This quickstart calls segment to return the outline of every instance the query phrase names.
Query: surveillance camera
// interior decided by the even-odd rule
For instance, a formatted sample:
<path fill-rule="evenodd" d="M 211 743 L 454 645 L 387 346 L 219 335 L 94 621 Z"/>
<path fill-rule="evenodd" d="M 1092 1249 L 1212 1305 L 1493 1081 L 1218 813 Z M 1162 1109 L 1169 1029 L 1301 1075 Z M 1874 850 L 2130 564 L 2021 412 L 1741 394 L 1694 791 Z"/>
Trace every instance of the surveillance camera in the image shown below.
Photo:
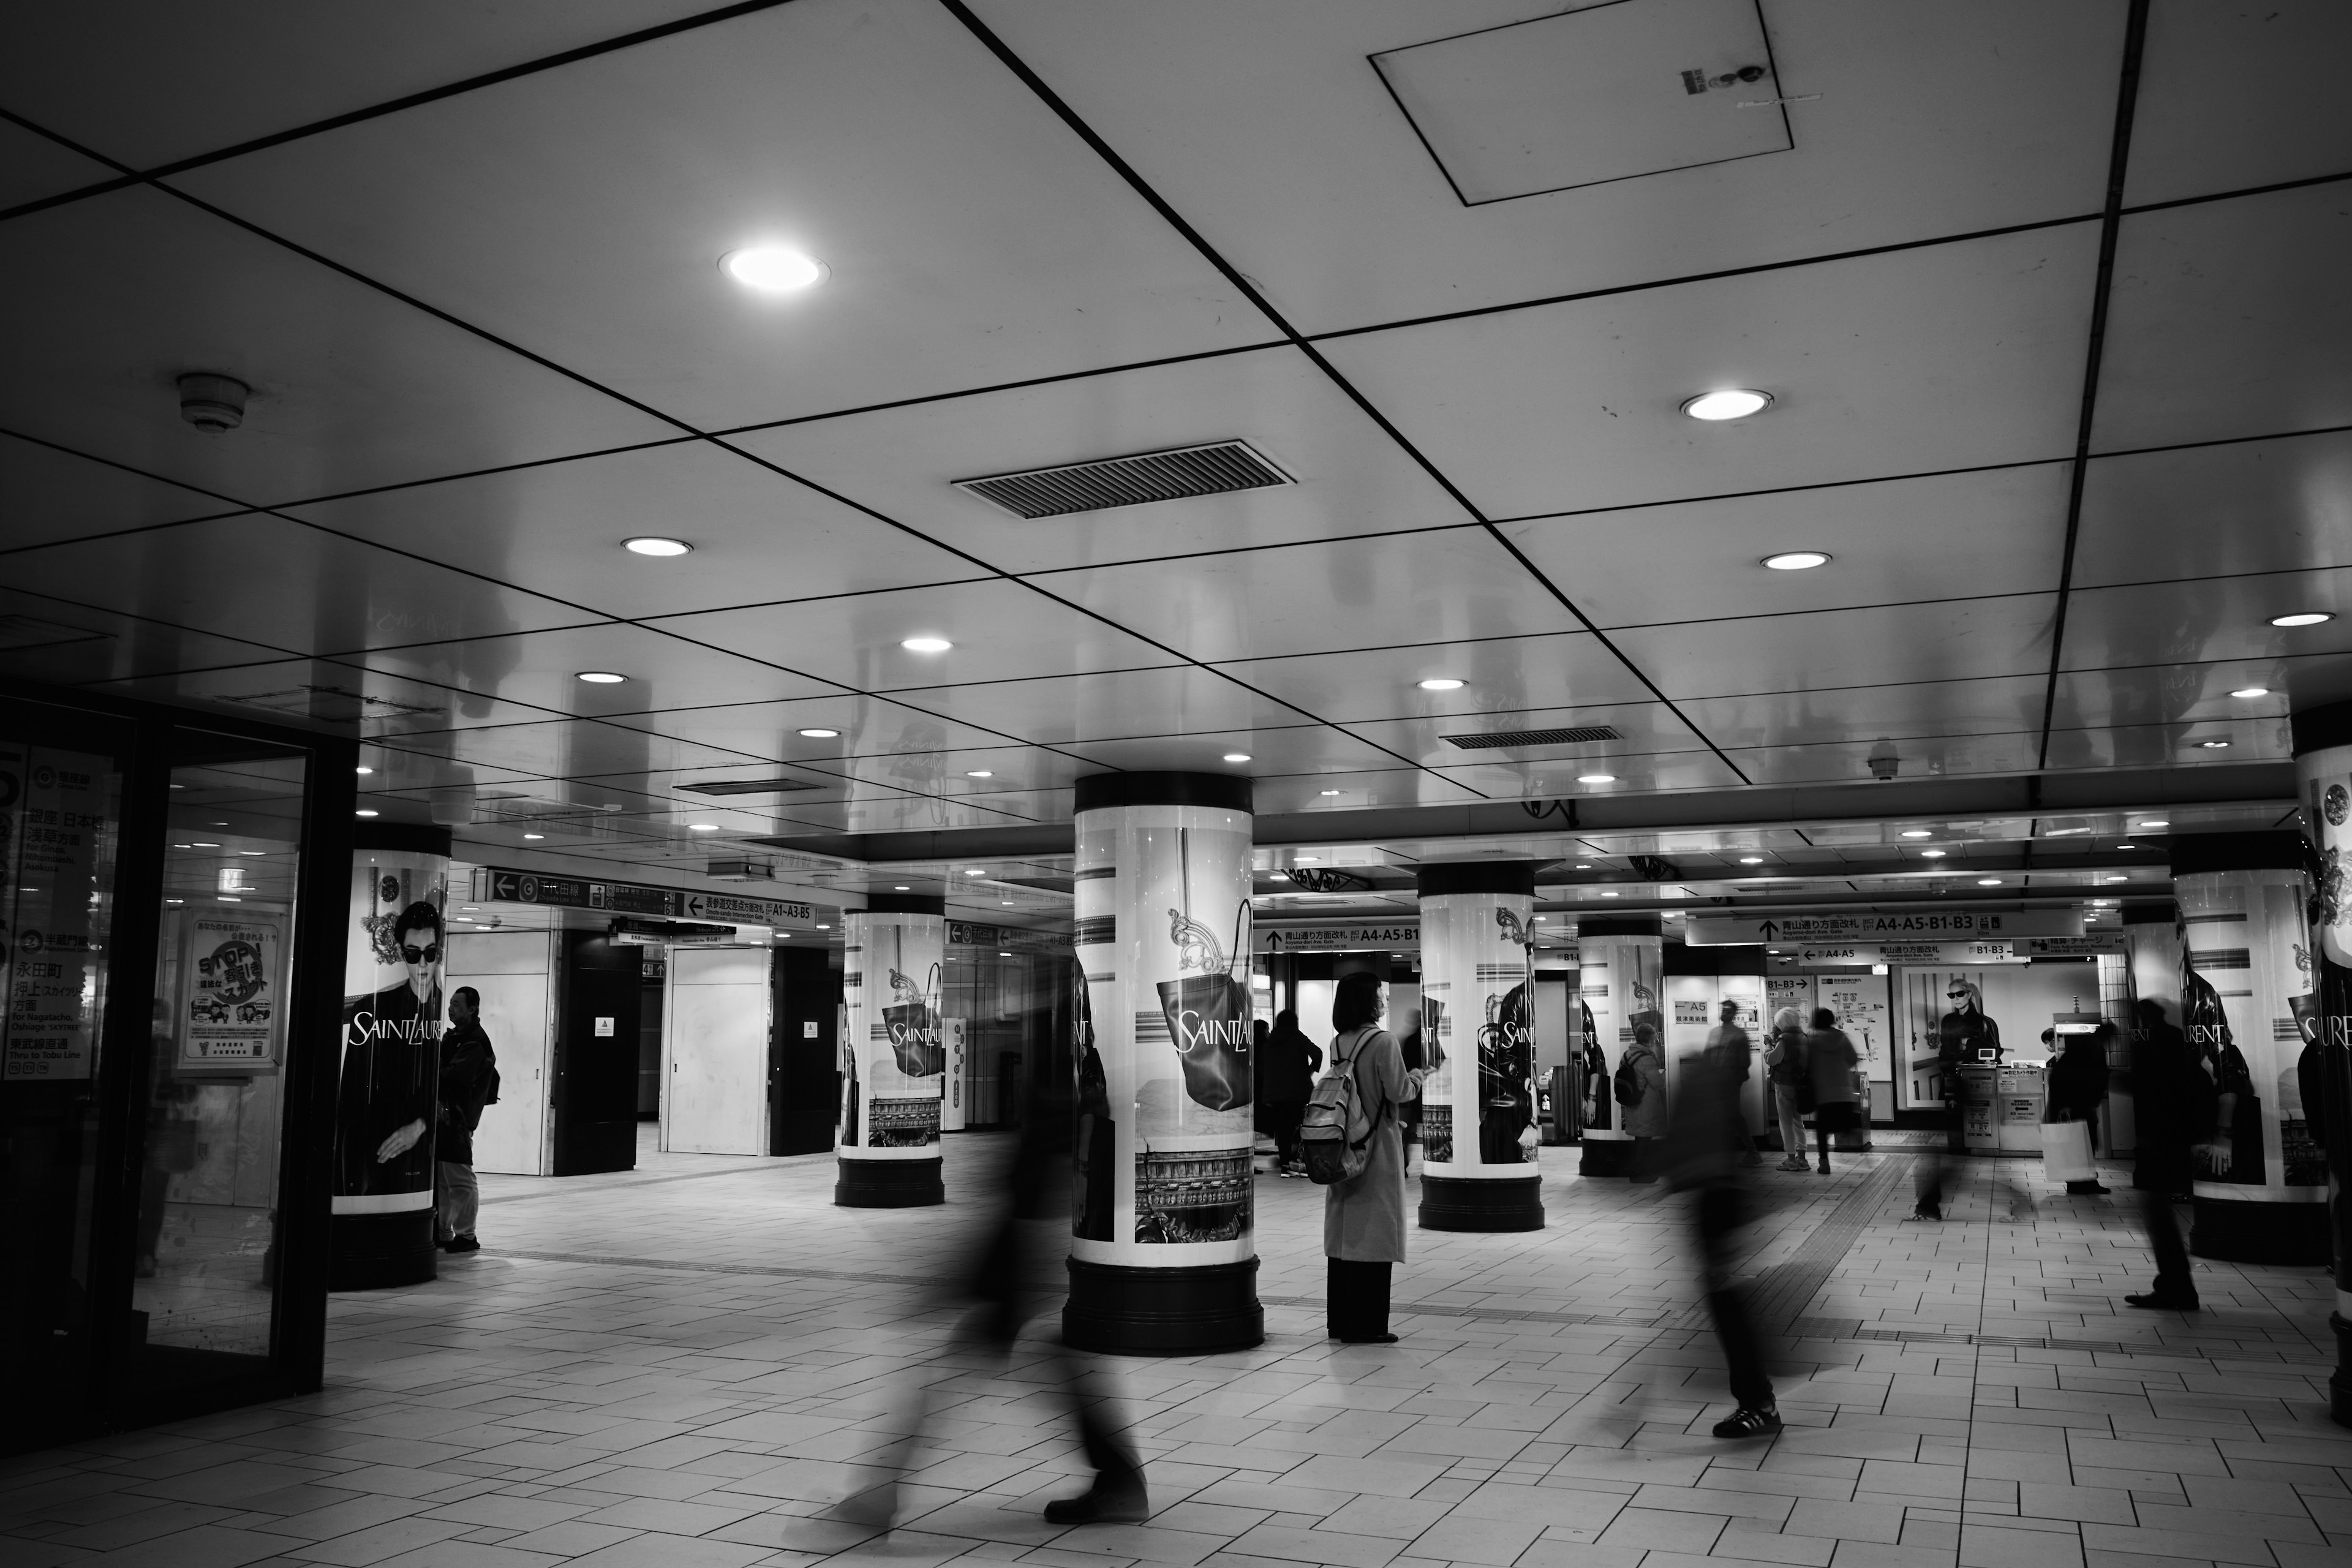
<path fill-rule="evenodd" d="M 1891 755 L 1873 755 L 1868 760 L 1869 768 L 1874 779 L 1880 782 L 1893 781 L 1897 775 L 1900 764 L 1899 756 Z"/>

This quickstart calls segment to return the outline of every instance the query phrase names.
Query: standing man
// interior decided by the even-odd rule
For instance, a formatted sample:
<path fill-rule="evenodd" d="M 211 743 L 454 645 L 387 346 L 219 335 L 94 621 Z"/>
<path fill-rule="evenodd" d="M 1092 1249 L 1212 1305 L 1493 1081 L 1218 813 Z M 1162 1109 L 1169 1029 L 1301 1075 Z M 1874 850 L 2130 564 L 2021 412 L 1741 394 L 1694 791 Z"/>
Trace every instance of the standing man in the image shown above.
<path fill-rule="evenodd" d="M 492 1044 L 479 1024 L 478 994 L 467 985 L 455 990 L 449 1001 L 449 1026 L 443 1036 L 437 1100 L 436 1240 L 444 1250 L 453 1254 L 480 1250 L 476 1236 L 478 1194 L 471 1141 L 486 1104 L 496 1101 L 498 1079 Z"/>
<path fill-rule="evenodd" d="M 1265 1100 L 1269 1136 L 1276 1142 L 1278 1171 L 1286 1177 L 1306 1174 L 1298 1134 L 1305 1106 L 1322 1065 L 1322 1051 L 1298 1028 L 1296 1010 L 1285 1009 L 1277 1013 L 1275 1026 L 1265 1043 L 1257 1068 L 1257 1093 Z"/>
<path fill-rule="evenodd" d="M 1741 1152 L 1741 1165 L 1751 1168 L 1763 1164 L 1739 1102 L 1752 1070 L 1753 1045 L 1750 1037 L 1738 1022 L 1741 1005 L 1735 999 L 1725 999 L 1720 1005 L 1718 1025 L 1709 1032 L 1705 1047 L 1706 1058 L 1730 1086 L 1733 1101 L 1728 1121 L 1733 1147 Z"/>
<path fill-rule="evenodd" d="M 2128 1305 L 2144 1309 L 2193 1310 L 2200 1305 L 2188 1254 L 2172 1205 L 2189 1197 L 2194 1181 L 2191 1149 L 2200 1118 L 2191 1110 L 2203 1074 L 2194 1066 L 2185 1033 L 2167 1018 L 2161 1003 L 2145 997 L 2137 1004 L 2137 1022 L 2131 1056 L 2130 1085 L 2134 1097 L 2137 1152 L 2135 1185 L 2140 1189 L 2143 1219 L 2157 1268 L 2155 1283 L 2147 1292 L 2126 1295 Z"/>
<path fill-rule="evenodd" d="M 2076 1120 L 2088 1123 L 2091 1146 L 2095 1152 L 2100 1110 L 2107 1095 L 2109 1074 L 2106 1047 L 2116 1030 L 2104 1022 L 2093 1033 L 2065 1035 L 2063 1053 L 2049 1065 L 2046 1093 L 2053 1120 Z M 2095 1177 L 2086 1181 L 2069 1181 L 2068 1192 L 2073 1194 L 2104 1194 L 2110 1191 Z"/>

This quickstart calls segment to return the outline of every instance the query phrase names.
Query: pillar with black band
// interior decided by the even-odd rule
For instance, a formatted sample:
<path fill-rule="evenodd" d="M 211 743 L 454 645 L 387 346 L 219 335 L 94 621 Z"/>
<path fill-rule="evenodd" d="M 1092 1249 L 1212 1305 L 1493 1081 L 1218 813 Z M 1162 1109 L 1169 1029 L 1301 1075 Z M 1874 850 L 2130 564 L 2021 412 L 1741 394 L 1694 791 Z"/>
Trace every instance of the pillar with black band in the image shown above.
<path fill-rule="evenodd" d="M 846 1022 L 842 1046 L 844 1073 L 835 1202 L 838 1206 L 874 1207 L 927 1206 L 945 1202 L 940 1135 L 945 1048 L 940 1013 L 946 937 L 943 898 L 912 894 L 874 894 L 864 910 L 845 912 L 844 980 Z"/>
<path fill-rule="evenodd" d="M 1419 1223 L 1424 1230 L 1523 1232 L 1544 1225 L 1537 1157 L 1532 952 L 1534 863 L 1524 859 L 1426 863 L 1416 871 L 1422 939 L 1423 1065 L 1431 1070 L 1423 1086 L 1422 1130 L 1424 1150 Z"/>
<path fill-rule="evenodd" d="M 1128 773 L 1080 778 L 1076 795 L 1076 1094 L 1069 1294 L 1064 1315 L 1064 1342 L 1081 1350 L 1129 1354 L 1192 1354 L 1255 1345 L 1263 1340 L 1264 1315 L 1255 1295 L 1249 927 L 1253 822 L 1250 781 L 1215 773 Z"/>
<path fill-rule="evenodd" d="M 2347 1189 L 2352 1189 L 2352 701 L 2299 710 L 2292 719 L 2293 742 L 2304 828 L 2315 879 L 2310 910 L 2314 1033 L 2318 1072 L 2306 1110 L 2312 1133 L 2323 1147 L 2328 1178 L 2330 1222 L 2335 1264 L 2335 1309 L 2329 1320 L 2337 1343 L 2337 1367 L 2329 1381 L 2331 1414 L 2338 1425 L 2352 1426 L 2352 1213 L 2347 1213 Z"/>

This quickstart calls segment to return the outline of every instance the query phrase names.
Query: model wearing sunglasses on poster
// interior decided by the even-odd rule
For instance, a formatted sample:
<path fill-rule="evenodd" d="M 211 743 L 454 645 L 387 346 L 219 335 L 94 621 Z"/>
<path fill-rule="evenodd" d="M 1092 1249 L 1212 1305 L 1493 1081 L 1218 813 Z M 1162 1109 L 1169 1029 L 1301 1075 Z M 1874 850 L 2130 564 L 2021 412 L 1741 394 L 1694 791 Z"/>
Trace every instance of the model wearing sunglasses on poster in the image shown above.
<path fill-rule="evenodd" d="M 400 984 L 346 1003 L 343 1062 L 339 1094 L 338 1196 L 430 1191 L 433 1182 L 427 1136 L 436 1111 L 438 1057 L 442 1008 L 438 982 L 443 934 L 440 912 L 430 903 L 419 900 L 404 908 L 395 922 L 392 942 L 405 972 Z"/>
<path fill-rule="evenodd" d="M 1955 973 L 1945 991 L 1951 1008 L 1937 1020 L 1936 1035 L 1939 1084 L 1945 1121 L 1945 1139 L 1927 1151 L 1917 1162 L 1914 1221 L 1940 1222 L 1947 1186 L 1958 1184 L 1951 1157 L 1962 1141 L 1962 1092 L 1960 1069 L 1963 1065 L 1999 1067 L 2003 1056 L 1999 1025 L 1983 1012 L 1982 993 L 1974 982 Z M 2023 1188 L 2003 1179 L 2013 1219 L 2032 1214 L 2034 1201 Z"/>

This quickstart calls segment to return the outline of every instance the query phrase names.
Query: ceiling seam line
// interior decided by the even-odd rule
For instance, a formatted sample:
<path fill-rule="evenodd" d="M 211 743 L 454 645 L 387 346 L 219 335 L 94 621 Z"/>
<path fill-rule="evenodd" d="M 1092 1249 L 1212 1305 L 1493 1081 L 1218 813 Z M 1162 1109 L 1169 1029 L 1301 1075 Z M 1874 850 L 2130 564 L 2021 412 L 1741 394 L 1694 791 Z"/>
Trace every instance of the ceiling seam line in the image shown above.
<path fill-rule="evenodd" d="M 160 177 L 188 172 L 455 97 L 789 4 L 791 0 L 740 0 L 736 4 L 494 70 L 205 153 L 136 170 L 113 158 L 102 156 L 0 108 L 0 115 L 92 159 L 123 171 L 123 175 L 0 210 L 0 222 L 105 195 Z"/>
<path fill-rule="evenodd" d="M 2352 180 L 2352 169 L 2221 192 L 2169 199 L 2123 207 L 2123 216 L 2129 216 L 2242 199 L 2246 199 Z"/>
<path fill-rule="evenodd" d="M 1703 741 L 1730 772 L 1743 783 L 1752 782 L 1596 625 L 1474 505 L 1464 492 L 1274 307 L 1260 290 L 1164 198 L 961 0 L 940 0 L 940 4 L 1146 202 L 1276 327 L 1509 554 L 1663 704 Z"/>
<path fill-rule="evenodd" d="M 2053 618 L 2049 668 L 2037 767 L 2046 768 L 2063 659 L 2064 638 L 2090 457 L 2115 265 L 2121 227 L 2123 201 L 2149 12 L 2149 0 L 2129 0 L 2120 63 L 2107 188 L 2094 279 L 2074 468 L 2070 480 L 2055 606 Z"/>

